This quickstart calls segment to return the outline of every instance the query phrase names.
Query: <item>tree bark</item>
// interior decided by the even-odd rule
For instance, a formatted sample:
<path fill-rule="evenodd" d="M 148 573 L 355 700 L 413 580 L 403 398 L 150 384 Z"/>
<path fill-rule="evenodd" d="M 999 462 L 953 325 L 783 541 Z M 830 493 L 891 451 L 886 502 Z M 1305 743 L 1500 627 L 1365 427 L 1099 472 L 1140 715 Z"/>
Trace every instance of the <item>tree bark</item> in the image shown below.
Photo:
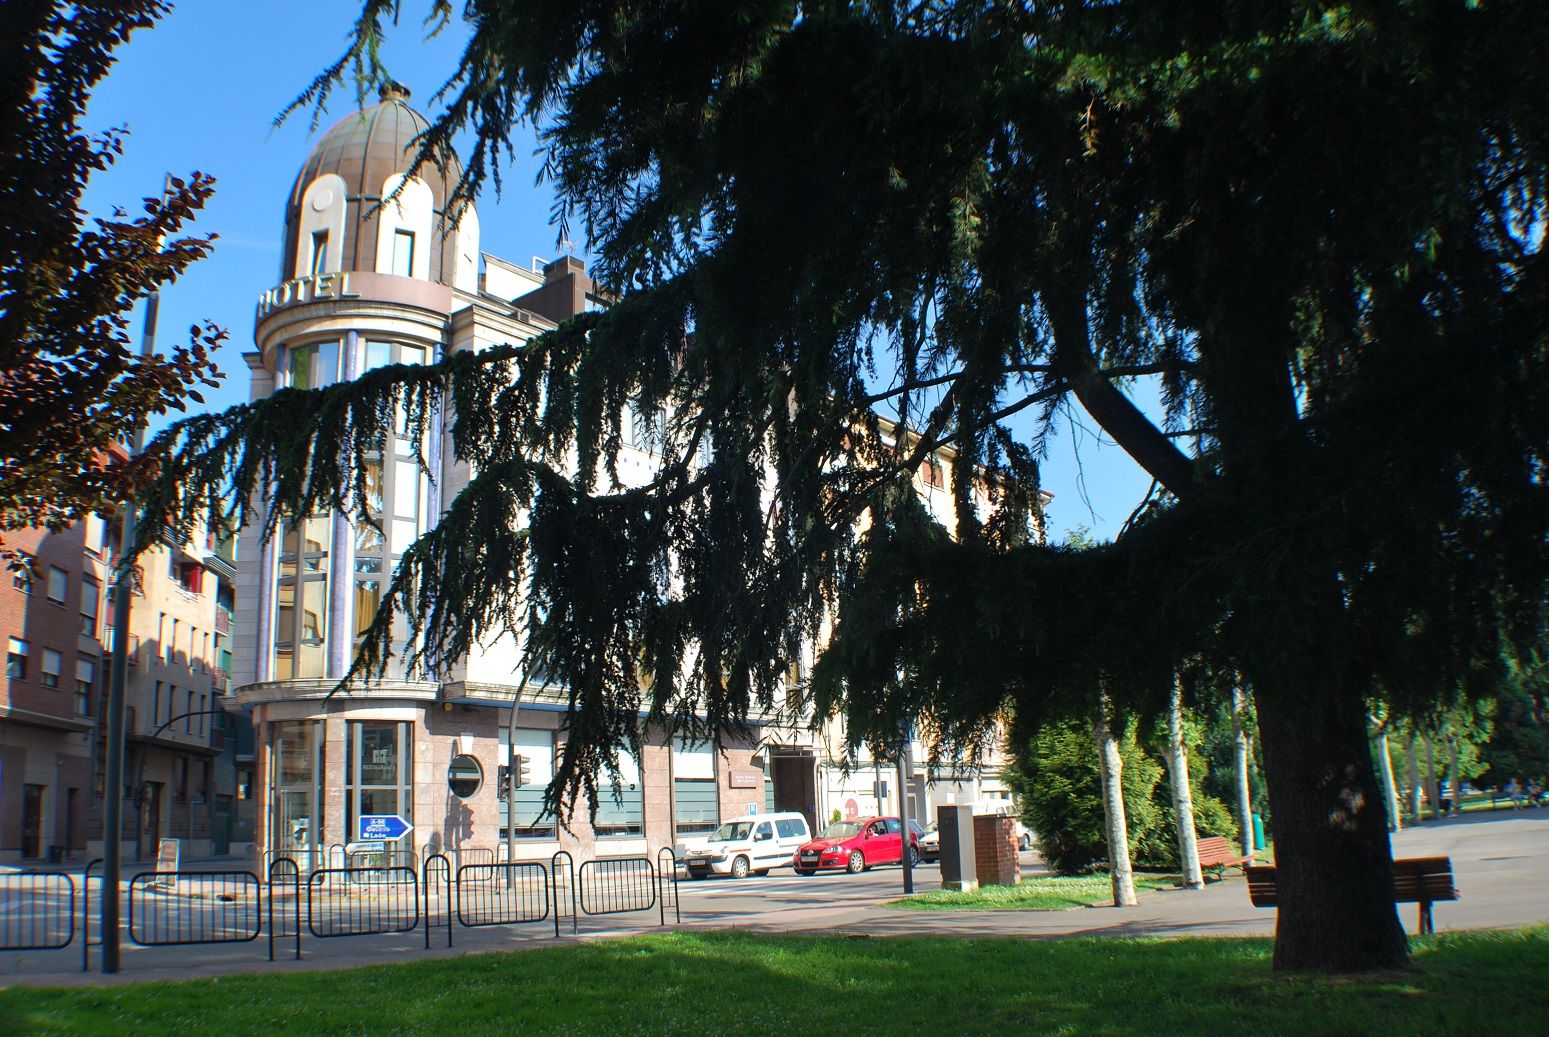
<path fill-rule="evenodd" d="M 1432 820 L 1440 820 L 1441 816 L 1439 788 L 1435 761 L 1434 738 L 1430 736 L 1425 739 L 1426 759 L 1426 790 L 1429 800 Z"/>
<path fill-rule="evenodd" d="M 1403 967 L 1408 961 L 1407 941 L 1395 909 L 1391 854 L 1381 795 L 1371 761 L 1364 707 L 1358 694 L 1320 685 L 1340 677 L 1320 664 L 1319 653 L 1311 652 L 1299 659 L 1280 658 L 1247 674 L 1255 692 L 1269 794 L 1275 817 L 1277 882 L 1280 895 L 1273 966 L 1280 971 L 1354 972 Z"/>
<path fill-rule="evenodd" d="M 1100 696 L 1094 715 L 1094 737 L 1098 748 L 1101 767 L 1102 795 L 1114 903 L 1116 907 L 1137 906 L 1127 833 L 1127 819 L 1122 792 L 1122 760 L 1117 740 L 1112 731 L 1111 706 L 1105 691 Z"/>
<path fill-rule="evenodd" d="M 1168 764 L 1171 782 L 1183 884 L 1186 889 L 1201 889 L 1205 885 L 1199 861 L 1191 790 L 1189 780 L 1187 752 L 1183 739 L 1181 685 L 1175 680 L 1170 698 L 1168 716 L 1169 723 Z"/>
<path fill-rule="evenodd" d="M 1250 775 L 1250 755 L 1244 720 L 1244 712 L 1246 708 L 1246 696 L 1240 684 L 1232 689 L 1232 712 L 1237 793 L 1237 808 L 1244 856 L 1255 854 Z"/>
<path fill-rule="evenodd" d="M 1380 728 L 1375 741 L 1387 811 L 1389 818 L 1389 832 L 1401 831 L 1400 809 L 1386 728 Z"/>
<path fill-rule="evenodd" d="M 1449 734 L 1447 742 L 1448 754 L 1448 776 L 1450 791 L 1450 813 L 1457 815 L 1461 814 L 1461 790 L 1459 768 L 1458 740 L 1455 734 Z"/>

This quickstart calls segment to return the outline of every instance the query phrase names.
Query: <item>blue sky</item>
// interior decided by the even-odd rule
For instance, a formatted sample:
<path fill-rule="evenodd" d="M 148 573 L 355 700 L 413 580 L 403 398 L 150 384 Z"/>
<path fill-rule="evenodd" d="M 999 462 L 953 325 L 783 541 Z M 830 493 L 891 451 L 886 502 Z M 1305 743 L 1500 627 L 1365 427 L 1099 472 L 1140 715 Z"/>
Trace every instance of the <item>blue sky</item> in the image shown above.
<path fill-rule="evenodd" d="M 93 214 L 107 215 L 118 205 L 134 213 L 143 197 L 159 193 L 164 173 L 207 172 L 219 179 L 215 195 L 194 228 L 220 235 L 213 254 L 162 295 L 158 340 L 164 347 L 186 340 L 188 325 L 208 319 L 228 329 L 231 338 L 217 359 L 225 380 L 219 389 L 206 393 L 207 407 L 220 408 L 246 400 L 249 380 L 242 353 L 252 349 L 253 310 L 258 295 L 278 281 L 284 205 L 294 177 L 318 134 L 351 111 L 354 95 L 337 94 L 314 134 L 304 113 L 274 128 L 274 118 L 342 48 L 359 6 L 350 0 L 267 0 L 255 5 L 225 0 L 184 0 L 156 28 L 136 34 L 95 94 L 88 115 L 89 129 L 128 126 L 125 153 L 111 170 L 93 179 L 86 201 Z M 1050 511 L 1050 532 L 1057 539 L 1083 525 L 1105 540 L 1115 534 L 1150 482 L 1119 448 L 1099 436 L 1087 420 L 1087 430 L 1064 425 L 1050 447 L 1042 482 L 1057 497 Z M 536 145 L 529 133 L 516 144 L 517 164 L 508 170 L 502 197 L 488 193 L 478 201 L 483 249 L 517 262 L 554 254 L 557 234 L 549 222 L 553 193 L 535 181 L 538 164 L 530 155 Z M 460 25 L 427 42 L 419 22 L 422 4 L 410 3 L 384 54 L 395 77 L 411 88 L 415 106 L 432 113 L 431 97 L 453 70 L 463 39 Z"/>

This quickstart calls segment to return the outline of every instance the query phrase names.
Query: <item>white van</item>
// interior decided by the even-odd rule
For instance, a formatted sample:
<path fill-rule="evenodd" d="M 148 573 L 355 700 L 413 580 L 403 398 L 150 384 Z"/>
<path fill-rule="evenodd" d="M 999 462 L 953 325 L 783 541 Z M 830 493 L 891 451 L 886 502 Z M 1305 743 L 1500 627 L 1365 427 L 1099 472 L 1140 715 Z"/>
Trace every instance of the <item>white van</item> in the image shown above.
<path fill-rule="evenodd" d="M 794 811 L 738 817 L 725 821 L 706 838 L 687 841 L 680 846 L 680 860 L 690 878 L 702 879 L 712 874 L 742 878 L 753 872 L 764 874 L 777 867 L 790 866 L 797 849 L 811 838 L 805 816 Z"/>

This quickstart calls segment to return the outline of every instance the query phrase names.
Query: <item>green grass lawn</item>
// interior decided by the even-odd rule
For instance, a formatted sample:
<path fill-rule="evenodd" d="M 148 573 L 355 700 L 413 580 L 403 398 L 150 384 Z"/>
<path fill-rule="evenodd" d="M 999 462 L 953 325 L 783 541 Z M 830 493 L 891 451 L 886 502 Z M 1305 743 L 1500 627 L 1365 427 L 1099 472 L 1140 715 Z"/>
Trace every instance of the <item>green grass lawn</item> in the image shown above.
<path fill-rule="evenodd" d="M 738 934 L 671 934 L 327 972 L 281 974 L 98 988 L 0 990 L 0 1034 L 254 1034 L 366 1033 L 607 1035 L 648 1034 L 1029 1034 L 1138 1035 L 1241 1032 L 1308 1037 L 1386 1033 L 1487 1035 L 1540 1033 L 1549 1008 L 1549 927 L 1514 932 L 1454 934 L 1416 940 L 1412 970 L 1364 978 L 1274 977 L 1268 940 L 1059 940 L 779 937 Z"/>
<path fill-rule="evenodd" d="M 888 902 L 885 906 L 900 909 L 943 910 L 1063 910 L 1088 906 L 1112 904 L 1112 886 L 1108 873 L 1077 876 L 1024 876 L 1018 886 L 982 886 L 972 893 L 941 889 L 919 894 Z M 1138 894 L 1153 889 L 1176 886 L 1180 880 L 1178 875 L 1148 874 L 1136 873 L 1133 880 Z"/>

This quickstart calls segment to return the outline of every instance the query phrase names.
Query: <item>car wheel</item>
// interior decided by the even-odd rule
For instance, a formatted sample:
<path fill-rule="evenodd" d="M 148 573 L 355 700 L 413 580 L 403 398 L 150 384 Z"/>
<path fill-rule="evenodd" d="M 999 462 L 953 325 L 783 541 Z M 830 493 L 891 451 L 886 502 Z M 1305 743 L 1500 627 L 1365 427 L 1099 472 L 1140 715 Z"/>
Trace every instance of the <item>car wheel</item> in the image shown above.
<path fill-rule="evenodd" d="M 750 870 L 749 863 L 746 857 L 740 856 L 733 861 L 731 872 L 732 877 L 736 879 L 742 879 L 747 877 Z"/>
<path fill-rule="evenodd" d="M 909 852 L 909 860 L 911 867 L 916 866 L 921 863 L 921 856 L 917 847 L 911 846 Z"/>
<path fill-rule="evenodd" d="M 852 874 L 862 872 L 866 866 L 864 855 L 861 851 L 857 850 L 849 854 L 847 869 Z"/>

